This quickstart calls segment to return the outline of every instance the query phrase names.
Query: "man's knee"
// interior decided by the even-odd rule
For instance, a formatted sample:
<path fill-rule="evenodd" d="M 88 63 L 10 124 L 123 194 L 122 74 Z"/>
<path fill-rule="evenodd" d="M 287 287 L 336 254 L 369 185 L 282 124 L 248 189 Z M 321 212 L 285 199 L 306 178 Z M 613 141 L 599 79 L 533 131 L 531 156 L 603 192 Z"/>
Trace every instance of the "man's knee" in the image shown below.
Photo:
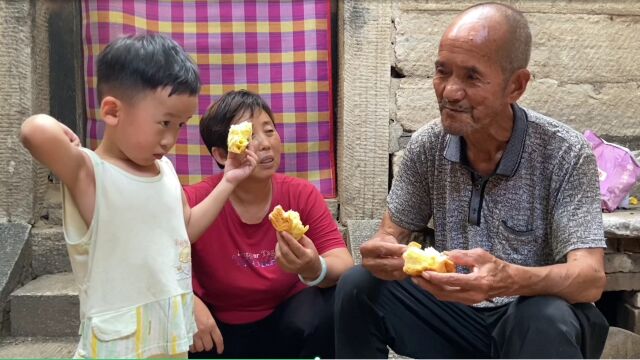
<path fill-rule="evenodd" d="M 539 330 L 541 337 L 545 334 L 552 336 L 561 332 L 572 337 L 579 335 L 580 327 L 578 320 L 569 303 L 560 298 L 552 296 L 538 296 L 534 297 L 522 297 L 518 299 L 508 313 L 508 315 L 513 317 L 511 323 L 516 327 L 525 327 L 531 330 Z"/>
<path fill-rule="evenodd" d="M 552 324 L 562 324 L 571 323 L 578 327 L 578 321 L 569 303 L 562 299 L 554 296 L 536 296 L 534 297 L 523 297 L 518 299 L 515 304 L 516 316 L 519 320 L 527 322 L 531 324 L 540 324 L 544 326 L 548 326 Z"/>
<path fill-rule="evenodd" d="M 357 265 L 342 275 L 337 285 L 335 297 L 337 302 L 343 301 L 345 299 L 359 294 L 361 295 L 368 294 L 380 285 L 381 280 L 372 275 L 369 271 L 360 265 Z"/>

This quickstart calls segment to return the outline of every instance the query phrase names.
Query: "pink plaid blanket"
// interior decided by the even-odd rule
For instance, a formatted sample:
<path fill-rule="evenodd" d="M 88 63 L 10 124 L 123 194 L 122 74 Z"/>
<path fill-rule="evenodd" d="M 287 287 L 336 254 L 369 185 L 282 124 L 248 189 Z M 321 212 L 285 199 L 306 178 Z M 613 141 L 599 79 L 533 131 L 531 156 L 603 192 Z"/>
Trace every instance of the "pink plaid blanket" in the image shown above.
<path fill-rule="evenodd" d="M 99 108 L 96 91 L 95 61 L 100 51 L 113 39 L 124 34 L 155 32 L 166 34 L 178 42 L 197 61 L 203 85 L 199 99 L 198 112 L 181 132 L 176 145 L 170 155 L 182 183 L 189 184 L 220 171 L 200 140 L 198 122 L 210 104 L 225 92 L 236 89 L 248 89 L 261 95 L 272 107 L 284 146 L 280 172 L 309 180 L 328 198 L 336 196 L 331 78 L 330 17 L 330 2 L 326 0 L 296 0 L 282 1 L 248 0 L 207 1 L 191 0 L 152 1 L 134 0 L 83 0 L 83 40 L 84 46 L 87 114 L 87 145 L 95 149 L 102 135 L 103 123 L 97 120 Z"/>

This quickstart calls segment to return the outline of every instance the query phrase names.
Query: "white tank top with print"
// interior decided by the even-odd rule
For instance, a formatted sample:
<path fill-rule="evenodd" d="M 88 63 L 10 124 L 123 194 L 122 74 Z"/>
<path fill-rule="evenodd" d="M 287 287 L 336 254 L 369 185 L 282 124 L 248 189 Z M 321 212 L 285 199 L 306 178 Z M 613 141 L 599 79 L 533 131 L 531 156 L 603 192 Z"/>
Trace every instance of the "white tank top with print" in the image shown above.
<path fill-rule="evenodd" d="M 135 176 L 103 160 L 92 151 L 82 148 L 92 160 L 96 182 L 94 215 L 88 229 L 69 193 L 63 186 L 64 232 L 73 271 L 80 289 L 80 311 L 81 319 L 149 303 L 192 291 L 190 245 L 185 225 L 182 204 L 182 191 L 176 172 L 167 157 L 157 161 L 160 172 L 156 177 L 143 177 Z"/>

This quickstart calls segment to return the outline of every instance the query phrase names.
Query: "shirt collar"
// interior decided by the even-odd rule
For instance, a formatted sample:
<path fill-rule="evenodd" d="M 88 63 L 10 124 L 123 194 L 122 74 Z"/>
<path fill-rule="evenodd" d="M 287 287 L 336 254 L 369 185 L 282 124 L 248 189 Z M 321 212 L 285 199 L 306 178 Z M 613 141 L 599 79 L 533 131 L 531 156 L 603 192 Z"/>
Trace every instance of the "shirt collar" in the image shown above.
<path fill-rule="evenodd" d="M 514 116 L 514 124 L 511 135 L 501 159 L 495 172 L 495 174 L 511 177 L 516 173 L 523 151 L 527 132 L 528 122 L 526 111 L 516 104 L 511 104 Z M 465 166 L 470 168 L 466 155 L 466 144 L 461 136 L 447 134 L 446 146 L 444 153 L 445 158 L 450 161 L 460 163 Z"/>

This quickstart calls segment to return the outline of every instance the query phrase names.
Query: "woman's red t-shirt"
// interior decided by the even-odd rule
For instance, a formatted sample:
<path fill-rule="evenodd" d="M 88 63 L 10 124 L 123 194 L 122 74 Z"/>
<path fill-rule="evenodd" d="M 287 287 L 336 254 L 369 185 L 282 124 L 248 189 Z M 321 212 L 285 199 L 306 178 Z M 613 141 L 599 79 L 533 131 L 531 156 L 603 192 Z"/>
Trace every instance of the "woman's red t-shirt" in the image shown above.
<path fill-rule="evenodd" d="M 306 287 L 299 279 L 297 275 L 285 272 L 277 264 L 275 258 L 276 233 L 267 216 L 258 224 L 249 224 L 243 223 L 231 203 L 227 201 L 218 217 L 192 247 L 193 285 L 195 294 L 212 307 L 216 317 L 225 323 L 238 324 L 255 322 L 267 316 L 281 303 Z M 292 209 L 299 212 L 303 224 L 310 226 L 306 234 L 314 243 L 320 255 L 335 248 L 344 248 L 345 244 L 341 234 L 322 196 L 316 188 L 308 181 L 279 174 L 275 174 L 272 179 L 273 194 L 269 212 L 278 204 L 286 210 Z M 188 203 L 192 207 L 202 201 L 222 179 L 222 174 L 208 178 L 199 183 L 184 187 Z"/>

